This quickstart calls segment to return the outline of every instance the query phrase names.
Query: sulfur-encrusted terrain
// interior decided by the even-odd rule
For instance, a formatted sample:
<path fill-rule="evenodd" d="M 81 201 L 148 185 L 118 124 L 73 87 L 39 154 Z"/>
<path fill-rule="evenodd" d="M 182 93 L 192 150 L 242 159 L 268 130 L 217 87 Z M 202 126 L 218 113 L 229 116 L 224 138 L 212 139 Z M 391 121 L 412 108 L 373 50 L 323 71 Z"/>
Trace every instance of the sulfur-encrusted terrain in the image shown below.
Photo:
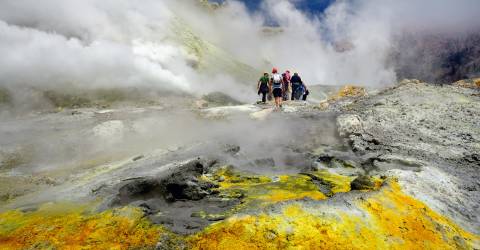
<path fill-rule="evenodd" d="M 286 103 L 283 112 L 274 112 L 268 105 L 198 106 L 192 101 L 176 107 L 162 106 L 105 109 L 78 108 L 0 120 L 1 147 L 0 158 L 0 249 L 233 249 L 242 249 L 480 249 L 479 199 L 480 102 L 479 89 L 450 85 L 440 86 L 410 80 L 372 94 L 352 86 L 341 89 L 337 97 L 328 99 L 320 105 L 291 102 Z M 195 129 L 189 130 L 191 124 L 196 124 Z"/>

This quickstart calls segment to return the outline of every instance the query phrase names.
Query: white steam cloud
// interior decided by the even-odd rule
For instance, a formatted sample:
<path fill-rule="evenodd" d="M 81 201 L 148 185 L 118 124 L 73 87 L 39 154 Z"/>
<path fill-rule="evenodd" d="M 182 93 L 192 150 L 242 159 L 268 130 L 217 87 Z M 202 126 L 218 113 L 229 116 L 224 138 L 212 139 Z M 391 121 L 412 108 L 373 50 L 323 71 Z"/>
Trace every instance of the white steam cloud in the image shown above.
<path fill-rule="evenodd" d="M 391 84 L 397 79 L 393 67 L 387 63 L 396 36 L 405 30 L 419 32 L 427 30 L 450 31 L 477 29 L 480 25 L 476 11 L 480 9 L 480 1 L 472 0 L 451 1 L 447 0 L 401 1 L 388 0 L 348 1 L 336 1 L 322 14 L 313 16 L 296 9 L 293 1 L 264 0 L 259 12 L 249 13 L 241 2 L 233 1 L 214 11 L 201 6 L 198 1 L 148 0 L 141 1 L 121 0 L 45 0 L 40 2 L 32 0 L 1 0 L 0 8 L 0 85 L 24 85 L 53 87 L 73 84 L 85 88 L 105 87 L 144 86 L 201 94 L 217 90 L 236 95 L 243 100 L 255 98 L 251 91 L 255 87 L 255 82 L 242 82 L 232 76 L 230 72 L 210 73 L 195 69 L 190 62 L 203 60 L 178 41 L 173 23 L 181 19 L 199 38 L 224 50 L 234 58 L 259 70 L 269 70 L 270 65 L 299 72 L 308 84 L 344 84 L 351 83 L 369 85 Z M 266 20 L 277 23 L 279 27 L 265 29 Z"/>

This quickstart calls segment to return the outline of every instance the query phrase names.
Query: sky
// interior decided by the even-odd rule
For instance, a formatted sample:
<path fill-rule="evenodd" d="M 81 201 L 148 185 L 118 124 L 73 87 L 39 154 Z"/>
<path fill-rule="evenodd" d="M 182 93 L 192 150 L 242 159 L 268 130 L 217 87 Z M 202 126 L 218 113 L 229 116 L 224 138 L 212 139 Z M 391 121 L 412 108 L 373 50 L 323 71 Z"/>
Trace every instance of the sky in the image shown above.
<path fill-rule="evenodd" d="M 295 2 L 295 6 L 305 12 L 316 13 L 321 13 L 335 0 L 299 0 Z M 260 7 L 262 1 L 256 0 L 239 0 L 239 1 L 244 3 L 250 11 L 258 11 Z M 220 3 L 226 1 L 224 0 L 209 0 L 212 2 L 216 2 Z"/>

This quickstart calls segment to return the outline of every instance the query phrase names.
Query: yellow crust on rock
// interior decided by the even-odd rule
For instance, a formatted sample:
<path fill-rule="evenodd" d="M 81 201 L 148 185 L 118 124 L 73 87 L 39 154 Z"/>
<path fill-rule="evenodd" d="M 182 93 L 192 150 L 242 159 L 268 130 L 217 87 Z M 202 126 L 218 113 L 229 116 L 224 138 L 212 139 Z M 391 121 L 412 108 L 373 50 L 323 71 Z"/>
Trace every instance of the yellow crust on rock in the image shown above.
<path fill-rule="evenodd" d="M 152 225 L 143 217 L 143 213 L 137 208 L 126 208 L 111 210 L 96 214 L 88 212 L 85 207 L 78 207 L 74 205 L 56 205 L 46 205 L 34 212 L 11 211 L 0 214 L 0 249 L 111 249 L 154 248 L 163 232 L 161 227 Z"/>
<path fill-rule="evenodd" d="M 243 195 L 247 202 L 254 202 L 267 204 L 291 200 L 309 199 L 316 200 L 322 200 L 327 198 L 326 194 L 322 193 L 309 176 L 300 174 L 290 175 L 283 175 L 272 177 L 249 175 L 243 173 L 235 172 L 227 167 L 218 170 L 213 177 L 213 181 L 219 181 L 219 191 L 226 196 L 235 196 L 239 193 Z M 355 178 L 338 175 L 324 171 L 322 172 L 315 172 L 314 175 L 322 179 L 330 184 L 332 188 L 331 193 L 347 192 L 350 191 L 350 183 Z M 207 177 L 203 179 L 210 181 Z"/>
<path fill-rule="evenodd" d="M 364 194 L 353 200 L 349 206 L 337 205 L 327 205 L 320 202 L 304 202 L 300 199 L 322 200 L 326 198 L 317 188 L 311 178 L 319 178 L 331 184 L 333 193 L 350 191 L 349 184 L 353 178 L 322 172 L 315 172 L 312 176 L 302 175 L 284 175 L 277 177 L 249 176 L 233 172 L 227 169 L 221 169 L 214 177 L 203 177 L 206 181 L 212 178 L 221 180 L 219 189 L 220 193 L 243 192 L 245 202 L 242 206 L 252 208 L 256 205 L 262 205 L 256 209 L 262 212 L 269 204 L 279 208 L 256 215 L 235 215 L 221 222 L 213 224 L 197 234 L 189 236 L 179 236 L 169 232 L 162 227 L 153 225 L 145 218 L 141 210 L 129 207 L 96 213 L 90 211 L 87 205 L 82 207 L 74 204 L 47 204 L 32 212 L 9 211 L 0 214 L 0 249 L 154 249 L 158 242 L 166 249 L 183 249 L 186 243 L 189 249 L 335 249 L 470 249 L 479 248 L 480 236 L 467 232 L 447 218 L 430 209 L 423 203 L 403 193 L 399 184 L 392 179 L 382 186 L 381 179 L 372 179 L 380 189 L 369 194 Z M 280 201 L 284 203 L 272 205 Z"/>
<path fill-rule="evenodd" d="M 248 215 L 239 217 L 233 217 L 223 222 L 211 226 L 203 232 L 187 238 L 192 249 L 257 249 L 471 249 L 478 244 L 480 238 L 465 231 L 446 218 L 433 211 L 421 202 L 403 193 L 396 182 L 390 182 L 389 186 L 365 200 L 357 201 L 361 213 L 350 213 L 346 210 L 336 210 L 323 213 L 320 209 L 304 208 L 298 203 L 286 205 L 280 213 L 263 213 L 257 216 Z"/>
<path fill-rule="evenodd" d="M 362 87 L 351 85 L 346 85 L 342 87 L 336 95 L 330 97 L 329 100 L 329 101 L 333 101 L 338 100 L 342 98 L 349 97 L 359 97 L 366 96 L 367 94 L 367 92 L 364 87 Z"/>

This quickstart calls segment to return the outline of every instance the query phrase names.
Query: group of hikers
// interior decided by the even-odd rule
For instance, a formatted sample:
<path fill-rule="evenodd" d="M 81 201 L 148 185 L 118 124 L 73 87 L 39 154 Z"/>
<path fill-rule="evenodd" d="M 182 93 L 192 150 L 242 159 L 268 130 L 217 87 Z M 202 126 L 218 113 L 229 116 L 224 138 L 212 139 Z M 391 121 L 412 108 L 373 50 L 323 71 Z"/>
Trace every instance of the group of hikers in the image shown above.
<path fill-rule="evenodd" d="M 272 68 L 272 76 L 267 72 L 265 72 L 258 82 L 257 86 L 258 94 L 262 96 L 262 103 L 266 103 L 268 97 L 269 100 L 273 97 L 275 101 L 275 105 L 276 109 L 282 108 L 282 102 L 289 100 L 301 100 L 306 101 L 307 96 L 309 95 L 309 91 L 307 87 L 300 77 L 298 73 L 294 73 L 292 77 L 289 70 L 287 70 L 281 74 L 278 72 L 277 68 Z"/>

